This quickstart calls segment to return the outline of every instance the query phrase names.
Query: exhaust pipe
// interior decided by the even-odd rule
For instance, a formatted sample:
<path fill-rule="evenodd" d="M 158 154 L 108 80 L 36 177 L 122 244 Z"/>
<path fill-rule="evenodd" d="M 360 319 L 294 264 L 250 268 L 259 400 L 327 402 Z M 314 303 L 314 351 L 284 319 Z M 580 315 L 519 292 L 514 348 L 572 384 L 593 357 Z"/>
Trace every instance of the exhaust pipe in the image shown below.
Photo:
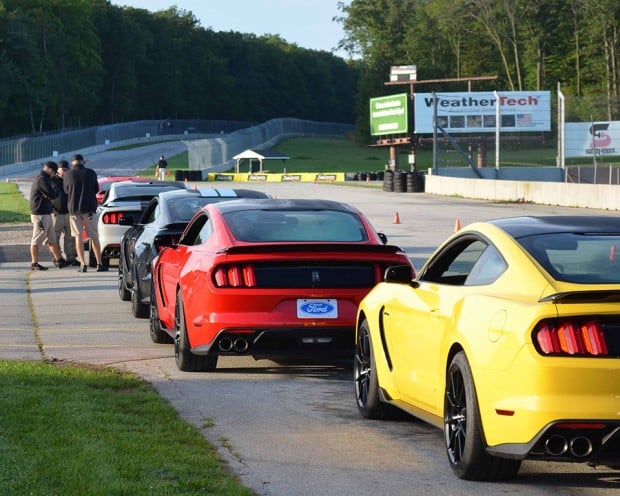
<path fill-rule="evenodd" d="M 249 344 L 247 340 L 243 338 L 236 338 L 234 342 L 234 350 L 239 353 L 245 352 L 249 348 Z"/>
<path fill-rule="evenodd" d="M 568 440 L 563 436 L 557 435 L 553 435 L 546 440 L 545 445 L 545 449 L 548 454 L 554 456 L 562 456 L 568 451 L 569 447 Z"/>
<path fill-rule="evenodd" d="M 592 443 L 589 439 L 583 436 L 579 436 L 581 437 L 576 437 L 570 440 L 570 451 L 573 456 L 580 458 L 588 456 L 592 453 L 593 448 Z"/>
<path fill-rule="evenodd" d="M 218 346 L 220 351 L 225 352 L 230 352 L 233 348 L 233 343 L 232 339 L 228 338 L 225 337 L 220 340 Z"/>

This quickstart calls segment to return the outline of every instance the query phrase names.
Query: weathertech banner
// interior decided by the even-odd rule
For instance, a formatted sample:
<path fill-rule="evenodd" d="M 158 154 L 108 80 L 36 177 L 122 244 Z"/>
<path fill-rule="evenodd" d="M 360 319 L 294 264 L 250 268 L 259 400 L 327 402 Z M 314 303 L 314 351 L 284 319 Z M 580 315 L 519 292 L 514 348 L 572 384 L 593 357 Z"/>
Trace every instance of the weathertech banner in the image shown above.
<path fill-rule="evenodd" d="M 497 117 L 499 109 L 500 132 L 536 132 L 551 131 L 550 110 L 550 91 L 523 91 L 521 92 L 478 92 L 436 93 L 434 98 L 432 93 L 417 93 L 414 100 L 415 122 L 415 134 L 429 134 L 434 132 L 433 122 L 435 103 L 437 108 L 437 122 L 448 134 L 461 133 L 491 133 L 496 132 Z"/>
<path fill-rule="evenodd" d="M 613 155 L 620 155 L 620 121 L 603 121 L 605 122 L 571 123 L 565 123 L 565 157 L 579 157 Z"/>

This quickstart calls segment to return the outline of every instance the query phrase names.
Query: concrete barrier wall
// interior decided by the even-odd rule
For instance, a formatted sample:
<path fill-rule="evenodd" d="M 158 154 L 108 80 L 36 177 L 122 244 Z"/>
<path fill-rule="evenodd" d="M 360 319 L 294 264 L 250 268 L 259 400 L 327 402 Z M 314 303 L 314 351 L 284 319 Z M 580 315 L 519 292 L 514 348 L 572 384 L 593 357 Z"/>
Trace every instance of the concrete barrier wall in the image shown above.
<path fill-rule="evenodd" d="M 518 202 L 609 210 L 620 210 L 620 185 L 582 184 L 539 181 L 519 181 L 463 178 L 429 175 L 425 179 L 425 192 L 438 195 L 453 196 L 475 199 L 511 202 Z"/>

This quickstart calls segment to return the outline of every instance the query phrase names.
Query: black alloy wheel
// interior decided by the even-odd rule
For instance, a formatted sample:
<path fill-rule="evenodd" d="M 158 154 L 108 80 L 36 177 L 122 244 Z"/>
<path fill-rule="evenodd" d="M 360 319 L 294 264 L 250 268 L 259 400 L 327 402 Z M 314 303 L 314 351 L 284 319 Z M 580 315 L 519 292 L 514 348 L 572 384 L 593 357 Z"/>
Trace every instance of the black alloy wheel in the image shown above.
<path fill-rule="evenodd" d="M 175 314 L 175 337 L 174 341 L 175 355 L 175 359 L 178 369 L 182 371 L 192 372 L 197 371 L 210 371 L 215 370 L 218 359 L 218 355 L 199 355 L 193 354 L 190 350 L 190 344 L 187 333 L 182 297 L 180 291 L 177 295 Z"/>
<path fill-rule="evenodd" d="M 126 287 L 124 279 L 123 268 L 123 264 L 119 260 L 118 273 L 118 291 L 119 297 L 121 301 L 130 301 L 131 297 L 131 293 Z"/>
<path fill-rule="evenodd" d="M 135 268 L 132 274 L 133 278 L 133 282 L 131 292 L 132 314 L 137 318 L 149 318 L 149 305 L 142 303 L 142 295 L 140 291 L 140 287 L 138 277 Z"/>
<path fill-rule="evenodd" d="M 379 385 L 377 376 L 376 365 L 368 323 L 365 319 L 359 326 L 354 354 L 354 380 L 356 400 L 357 406 L 360 413 L 363 417 L 371 419 L 384 419 L 393 418 L 398 411 L 395 407 L 381 401 L 379 394 Z"/>
<path fill-rule="evenodd" d="M 522 461 L 497 457 L 487 454 L 472 373 L 464 352 L 460 351 L 453 357 L 448 370 L 444 402 L 444 436 L 449 463 L 454 473 L 461 479 L 474 480 L 505 480 L 515 477 Z"/>
<path fill-rule="evenodd" d="M 167 344 L 174 343 L 174 339 L 166 332 L 162 329 L 157 307 L 153 285 L 152 284 L 149 308 L 149 328 L 151 340 L 155 343 L 160 344 Z"/>

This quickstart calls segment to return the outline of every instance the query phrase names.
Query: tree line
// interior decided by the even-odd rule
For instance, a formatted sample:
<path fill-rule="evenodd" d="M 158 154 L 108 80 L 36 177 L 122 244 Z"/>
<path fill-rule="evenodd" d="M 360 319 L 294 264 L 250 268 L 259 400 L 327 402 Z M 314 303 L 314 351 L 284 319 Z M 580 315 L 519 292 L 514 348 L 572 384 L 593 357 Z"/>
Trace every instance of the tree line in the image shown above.
<path fill-rule="evenodd" d="M 278 117 L 293 117 L 311 120 L 350 123 L 354 122 L 354 105 L 357 69 L 343 59 L 325 51 L 311 50 L 288 43 L 277 35 L 258 36 L 236 32 L 216 32 L 202 27 L 192 13 L 174 7 L 153 13 L 146 10 L 112 5 L 108 0 L 0 0 L 0 137 L 146 119 L 191 118 L 234 120 L 260 122 Z"/>
<path fill-rule="evenodd" d="M 394 92 L 394 87 L 384 88 L 391 65 L 416 65 L 418 80 L 497 75 L 497 81 L 477 82 L 474 91 L 493 90 L 550 90 L 554 93 L 560 82 L 562 93 L 567 96 L 567 120 L 611 120 L 620 118 L 620 65 L 619 50 L 620 28 L 620 2 L 616 0 L 352 0 L 348 2 L 338 2 L 339 18 L 346 33 L 339 46 L 360 57 L 368 69 L 360 73 L 357 104 L 358 126 L 367 129 L 368 98 Z M 416 91 L 466 91 L 464 84 L 418 85 Z"/>
<path fill-rule="evenodd" d="M 355 122 L 359 141 L 369 140 L 369 98 L 402 91 L 401 87 L 385 86 L 392 65 L 417 65 L 418 80 L 497 75 L 497 80 L 477 82 L 472 90 L 556 90 L 559 82 L 567 100 L 567 120 L 610 120 L 620 118 L 620 66 L 619 47 L 620 3 L 616 0 L 355 0 L 337 2 L 345 35 L 339 46 L 352 56 L 348 61 L 325 51 L 309 50 L 287 42 L 276 34 L 261 36 L 236 32 L 218 32 L 202 27 L 192 13 L 174 7 L 158 12 L 112 5 L 108 0 L 0 0 L 0 137 L 145 119 L 192 118 L 252 121 L 259 122 L 278 117 L 293 117 L 318 121 Z M 465 91 L 463 83 L 416 86 L 416 91 Z"/>

